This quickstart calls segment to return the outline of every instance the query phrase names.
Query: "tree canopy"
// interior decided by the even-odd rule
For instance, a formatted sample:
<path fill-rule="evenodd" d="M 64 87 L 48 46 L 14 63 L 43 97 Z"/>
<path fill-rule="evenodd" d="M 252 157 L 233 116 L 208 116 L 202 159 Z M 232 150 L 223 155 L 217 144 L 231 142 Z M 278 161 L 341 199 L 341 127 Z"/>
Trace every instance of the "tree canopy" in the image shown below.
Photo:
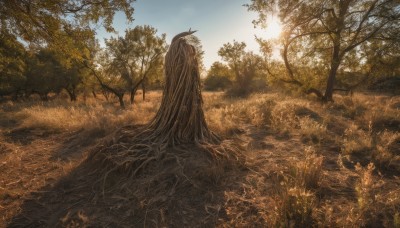
<path fill-rule="evenodd" d="M 76 0 L 72 1 L 68 0 L 9 0 L 5 1 L 0 1 L 0 22 L 1 30 L 5 30 L 28 43 L 41 46 L 46 45 L 50 45 L 65 52 L 69 52 L 79 58 L 79 49 L 73 49 L 69 44 L 95 36 L 94 25 L 101 24 L 109 32 L 114 31 L 112 24 L 114 15 L 116 11 L 123 11 L 129 21 L 133 20 L 133 9 L 132 4 L 135 0 L 88 1 L 90 0 Z"/>
<path fill-rule="evenodd" d="M 219 49 L 218 53 L 225 62 L 226 62 L 233 73 L 234 77 L 235 77 L 233 90 L 231 92 L 238 95 L 243 96 L 247 95 L 251 89 L 251 83 L 254 78 L 261 75 L 264 67 L 264 62 L 262 57 L 250 51 L 245 51 L 246 45 L 244 42 L 235 41 L 232 43 L 226 43 Z"/>
<path fill-rule="evenodd" d="M 122 107 L 124 106 L 123 99 L 124 92 L 129 92 L 131 96 L 131 101 L 133 104 L 134 96 L 139 86 L 143 84 L 149 76 L 160 73 L 160 69 L 163 65 L 163 59 L 164 55 L 167 50 L 167 46 L 165 38 L 165 33 L 158 37 L 156 29 L 150 26 L 137 26 L 133 29 L 127 29 L 124 36 L 116 37 L 112 37 L 106 41 L 106 47 L 98 53 L 97 63 L 91 63 L 94 71 L 94 65 L 98 64 L 101 66 L 100 73 L 96 73 L 97 79 L 103 87 L 118 96 Z"/>
<path fill-rule="evenodd" d="M 213 63 L 208 71 L 207 76 L 204 81 L 204 88 L 207 90 L 223 90 L 228 88 L 231 84 L 233 79 L 234 79 L 234 75 L 233 73 L 227 65 L 217 61 Z"/>
<path fill-rule="evenodd" d="M 26 53 L 25 49 L 21 43 L 17 41 L 17 38 L 6 30 L 1 30 L 0 39 L 0 95 L 3 95 L 12 93 L 19 89 L 25 83 L 26 79 L 25 74 L 26 66 L 25 59 Z"/>
<path fill-rule="evenodd" d="M 316 88 L 308 88 L 307 92 L 313 92 L 325 100 L 332 100 L 332 96 L 338 70 L 346 70 L 341 67 L 344 60 L 353 50 L 358 50 L 361 44 L 382 40 L 386 40 L 387 44 L 399 41 L 398 35 L 400 32 L 400 6 L 398 1 L 394 0 L 364 0 L 360 1 L 352 0 L 342 0 L 338 1 L 330 0 L 305 1 L 271 0 L 252 0 L 248 6 L 249 10 L 255 11 L 259 13 L 259 18 L 255 23 L 263 25 L 268 22 L 268 15 L 277 12 L 284 27 L 281 42 L 283 47 L 282 54 L 286 69 L 286 78 L 281 79 L 287 82 L 301 86 L 305 85 L 304 81 L 300 77 L 296 68 L 299 64 L 300 60 L 311 57 L 313 59 L 313 63 L 321 66 L 322 72 L 325 76 L 325 92 L 323 93 Z"/>

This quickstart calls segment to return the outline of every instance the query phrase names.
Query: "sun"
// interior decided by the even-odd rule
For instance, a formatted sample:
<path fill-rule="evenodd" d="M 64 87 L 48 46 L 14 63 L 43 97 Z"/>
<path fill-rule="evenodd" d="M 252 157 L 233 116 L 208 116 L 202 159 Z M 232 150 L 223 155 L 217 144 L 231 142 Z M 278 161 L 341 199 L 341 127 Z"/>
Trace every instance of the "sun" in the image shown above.
<path fill-rule="evenodd" d="M 272 18 L 268 21 L 267 26 L 264 35 L 265 38 L 268 39 L 276 39 L 280 36 L 282 29 L 282 27 L 280 23 L 279 19 L 275 18 Z"/>

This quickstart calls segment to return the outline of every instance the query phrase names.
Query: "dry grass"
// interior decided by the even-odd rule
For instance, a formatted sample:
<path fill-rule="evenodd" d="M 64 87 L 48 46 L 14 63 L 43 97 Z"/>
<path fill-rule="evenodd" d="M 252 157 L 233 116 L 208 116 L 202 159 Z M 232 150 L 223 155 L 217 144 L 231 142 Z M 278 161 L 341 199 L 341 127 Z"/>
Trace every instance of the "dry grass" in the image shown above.
<path fill-rule="evenodd" d="M 153 170 L 166 169 L 157 176 L 149 177 L 148 173 L 139 176 L 135 183 L 139 183 L 148 190 L 145 194 L 132 185 L 123 186 L 123 191 L 113 191 L 115 183 L 106 183 L 104 195 L 91 195 L 97 185 L 93 183 L 82 189 L 67 188 L 66 177 L 74 187 L 85 182 L 76 177 L 84 164 L 85 152 L 111 132 L 123 126 L 147 123 L 155 114 L 161 101 L 161 92 L 151 92 L 147 102 L 139 101 L 125 111 L 119 109 L 116 104 L 94 100 L 72 104 L 57 99 L 48 103 L 3 103 L 0 110 L 1 137 L 0 190 L 0 203 L 1 224 L 19 225 L 44 220 L 47 226 L 128 226 L 133 224 L 151 226 L 192 226 L 247 227 L 299 227 L 303 226 L 330 227 L 398 227 L 400 223 L 400 132 L 399 97 L 376 96 L 365 94 L 356 94 L 352 97 L 336 96 L 334 104 L 323 104 L 310 100 L 290 97 L 277 93 L 255 94 L 245 99 L 228 99 L 221 93 L 203 93 L 206 120 L 211 130 L 246 147 L 251 142 L 254 146 L 245 151 L 246 162 L 243 166 L 226 163 L 213 163 L 199 150 L 197 160 L 188 159 L 188 155 L 179 150 L 167 155 L 171 158 L 149 168 Z M 43 205 L 55 205 L 66 210 L 50 213 L 43 209 L 34 211 L 28 199 Z M 84 155 L 64 160 L 56 155 L 61 151 L 76 152 Z M 75 138 L 98 138 L 86 146 L 78 147 L 83 141 Z M 109 175 L 108 180 L 119 180 L 123 173 Z M 168 194 L 157 190 L 156 185 L 169 190 Z M 167 200 L 174 200 L 175 205 L 166 204 Z M 28 135 L 20 129 L 28 129 Z M 87 134 L 92 131 L 102 134 Z M 23 138 L 31 140 L 26 144 Z M 53 196 L 60 188 L 59 195 Z M 24 216 L 33 221 L 23 220 Z"/>
<path fill-rule="evenodd" d="M 147 96 L 147 101 L 141 101 L 125 110 L 117 109 L 114 103 L 99 102 L 96 100 L 90 100 L 85 103 L 67 103 L 63 100 L 55 100 L 47 102 L 29 102 L 19 103 L 8 102 L 4 108 L 13 112 L 16 117 L 23 120 L 21 127 L 40 128 L 63 131 L 74 131 L 84 128 L 86 129 L 97 128 L 105 130 L 108 129 L 114 129 L 128 123 L 146 123 L 153 116 L 159 105 L 155 100 L 159 100 L 159 94 L 155 92 L 150 92 Z"/>

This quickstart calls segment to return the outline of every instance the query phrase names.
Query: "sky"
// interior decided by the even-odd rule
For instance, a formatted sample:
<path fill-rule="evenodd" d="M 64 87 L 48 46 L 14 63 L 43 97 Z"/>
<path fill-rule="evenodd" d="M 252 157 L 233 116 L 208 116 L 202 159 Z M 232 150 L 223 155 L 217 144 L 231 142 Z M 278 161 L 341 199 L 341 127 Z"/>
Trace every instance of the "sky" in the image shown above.
<path fill-rule="evenodd" d="M 259 47 L 255 40 L 255 35 L 262 37 L 265 35 L 265 30 L 253 27 L 252 20 L 257 19 L 257 14 L 253 12 L 249 12 L 243 4 L 250 3 L 250 0 L 166 0 L 137 0 L 133 5 L 135 11 L 133 16 L 135 20 L 128 25 L 125 15 L 122 13 L 117 13 L 114 18 L 114 27 L 118 31 L 118 35 L 123 36 L 126 28 L 133 28 L 138 25 L 149 25 L 158 30 L 158 34 L 166 33 L 168 44 L 176 34 L 186 31 L 190 28 L 198 31 L 194 34 L 201 40 L 204 53 L 204 65 L 208 69 L 214 61 L 223 61 L 218 55 L 219 48 L 226 43 L 235 40 L 240 42 L 243 41 L 247 44 L 247 50 L 258 53 Z M 109 38 L 117 34 L 107 33 L 102 29 L 97 31 L 97 37 L 100 41 L 101 45 L 104 46 L 104 38 Z"/>

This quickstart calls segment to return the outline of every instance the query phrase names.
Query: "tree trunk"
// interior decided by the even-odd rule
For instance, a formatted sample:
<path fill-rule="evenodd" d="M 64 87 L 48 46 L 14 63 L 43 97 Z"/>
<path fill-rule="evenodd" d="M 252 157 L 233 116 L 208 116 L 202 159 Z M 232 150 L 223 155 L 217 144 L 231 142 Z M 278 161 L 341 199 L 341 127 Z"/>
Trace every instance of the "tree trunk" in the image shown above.
<path fill-rule="evenodd" d="M 77 100 L 77 97 L 74 89 L 70 90 L 66 88 L 66 90 L 70 98 L 70 101 L 73 102 Z"/>
<path fill-rule="evenodd" d="M 75 93 L 74 91 L 71 95 L 73 96 L 70 96 L 70 101 L 74 102 L 77 101 L 77 97 Z"/>
<path fill-rule="evenodd" d="M 142 84 L 145 78 L 144 76 L 141 80 L 139 80 L 131 90 L 131 94 L 130 101 L 132 105 L 134 102 L 134 98 L 137 91 L 140 85 L 141 84 Z"/>
<path fill-rule="evenodd" d="M 326 90 L 323 99 L 323 101 L 327 102 L 328 101 L 333 101 L 333 95 L 334 87 L 337 71 L 339 67 L 341 60 L 339 50 L 340 52 L 340 47 L 339 45 L 335 45 L 333 51 L 331 63 L 331 67 L 329 73 L 327 81 Z"/>
<path fill-rule="evenodd" d="M 93 74 L 100 84 L 102 88 L 103 95 L 104 95 L 107 101 L 108 101 L 108 91 L 112 93 L 116 96 L 118 97 L 120 105 L 122 109 L 125 109 L 125 105 L 123 99 L 124 93 L 126 93 L 122 90 L 120 90 L 111 87 L 106 84 L 104 84 L 99 76 L 95 70 L 91 67 L 86 64 L 85 65 L 86 67 L 91 70 Z"/>
<path fill-rule="evenodd" d="M 135 95 L 137 91 L 137 88 L 133 88 L 131 91 L 130 96 L 130 103 L 133 104 L 134 102 Z"/>
<path fill-rule="evenodd" d="M 124 93 L 120 94 L 116 94 L 118 98 L 120 105 L 121 108 L 124 109 L 125 109 L 125 106 L 123 98 L 124 94 Z"/>
<path fill-rule="evenodd" d="M 40 93 L 40 97 L 42 101 L 48 101 L 48 95 L 45 91 L 44 93 Z"/>
<path fill-rule="evenodd" d="M 289 43 L 285 43 L 284 48 L 282 55 L 282 57 L 284 61 L 285 66 L 287 75 L 289 76 L 290 80 L 281 80 L 287 83 L 293 84 L 299 86 L 303 86 L 303 84 L 299 81 L 295 79 L 295 76 L 292 68 L 290 65 L 288 57 L 288 53 Z M 287 40 L 286 42 L 288 42 Z"/>
<path fill-rule="evenodd" d="M 336 66 L 336 70 L 333 69 L 335 68 L 331 68 L 328 78 L 327 83 L 325 94 L 323 98 L 323 101 L 333 101 L 333 93 L 335 80 L 337 67 Z"/>
<path fill-rule="evenodd" d="M 326 90 L 323 99 L 324 102 L 333 101 L 334 86 L 336 78 L 337 71 L 340 65 L 344 52 L 341 53 L 341 33 L 345 28 L 345 16 L 348 11 L 351 1 L 349 0 L 344 1 L 339 1 L 339 12 L 335 22 L 336 24 L 336 30 L 334 34 L 332 34 L 333 42 L 333 49 L 332 53 L 331 66 L 328 77 L 327 81 Z"/>
<path fill-rule="evenodd" d="M 142 96 L 144 102 L 145 100 L 145 92 L 146 94 L 145 84 L 143 81 L 141 85 L 142 87 Z"/>
<path fill-rule="evenodd" d="M 105 97 L 106 101 L 109 101 L 109 95 L 108 91 L 107 91 L 104 89 L 102 89 L 102 95 Z"/>

